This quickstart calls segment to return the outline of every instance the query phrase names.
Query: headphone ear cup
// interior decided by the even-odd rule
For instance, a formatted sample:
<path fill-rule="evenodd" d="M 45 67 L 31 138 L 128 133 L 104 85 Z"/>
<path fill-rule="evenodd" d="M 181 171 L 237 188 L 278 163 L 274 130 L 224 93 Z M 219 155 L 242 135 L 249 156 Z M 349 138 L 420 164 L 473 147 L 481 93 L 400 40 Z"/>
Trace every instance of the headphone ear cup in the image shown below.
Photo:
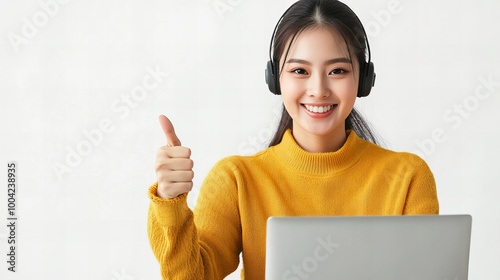
<path fill-rule="evenodd" d="M 358 97 L 365 97 L 369 95 L 372 87 L 374 86 L 375 82 L 376 75 L 374 71 L 374 66 L 373 62 L 369 62 L 364 64 L 363 68 L 361 73 L 363 73 L 361 77 L 360 78 L 360 82 L 358 92 Z"/>
<path fill-rule="evenodd" d="M 277 73 L 275 65 L 272 61 L 268 61 L 267 64 L 265 72 L 265 79 L 269 89 L 272 93 L 276 95 L 280 95 L 279 84 L 278 85 L 279 82 L 277 78 Z"/>

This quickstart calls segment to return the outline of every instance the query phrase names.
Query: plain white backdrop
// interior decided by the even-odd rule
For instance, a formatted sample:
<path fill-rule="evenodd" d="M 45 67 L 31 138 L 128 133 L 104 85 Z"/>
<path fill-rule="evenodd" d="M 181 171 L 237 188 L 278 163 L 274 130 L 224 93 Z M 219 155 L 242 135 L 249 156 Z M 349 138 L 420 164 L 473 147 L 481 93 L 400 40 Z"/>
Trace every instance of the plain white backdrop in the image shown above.
<path fill-rule="evenodd" d="M 184 146 L 191 147 L 195 166 L 195 188 L 189 196 L 189 205 L 194 207 L 201 180 L 216 161 L 231 154 L 250 154 L 266 146 L 275 123 L 281 99 L 268 92 L 264 77 L 271 33 L 282 12 L 295 1 L 200 0 L 184 1 L 96 1 L 59 0 L 23 1 L 0 1 L 0 167 L 0 223 L 7 225 L 7 162 L 14 161 L 18 164 L 16 274 L 7 270 L 8 227 L 0 226 L 0 279 L 82 279 L 125 280 L 160 279 L 159 267 L 150 249 L 146 234 L 147 188 L 155 181 L 154 162 L 156 150 L 166 142 L 156 119 L 160 113 L 170 117 Z M 500 2 L 485 0 L 470 1 L 346 0 L 367 28 L 377 75 L 376 85 L 369 97 L 358 100 L 357 105 L 392 150 L 416 152 L 426 160 L 435 174 L 442 214 L 470 214 L 474 217 L 470 261 L 470 279 L 500 279 L 500 220 L 499 147 L 500 66 L 498 33 Z M 226 279 L 240 279 L 238 271 Z"/>

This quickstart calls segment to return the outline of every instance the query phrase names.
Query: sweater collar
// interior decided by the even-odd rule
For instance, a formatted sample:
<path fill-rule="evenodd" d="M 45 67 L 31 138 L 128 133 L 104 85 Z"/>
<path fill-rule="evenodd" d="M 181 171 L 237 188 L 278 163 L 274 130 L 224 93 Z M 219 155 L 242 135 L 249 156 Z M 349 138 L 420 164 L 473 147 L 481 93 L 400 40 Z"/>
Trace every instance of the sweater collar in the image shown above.
<path fill-rule="evenodd" d="M 284 134 L 281 142 L 273 148 L 275 155 L 281 160 L 283 165 L 287 166 L 295 171 L 307 173 L 314 175 L 322 175 L 326 173 L 339 172 L 351 166 L 361 159 L 364 151 L 367 147 L 368 142 L 360 138 L 354 131 L 350 130 L 347 131 L 347 138 L 343 146 L 338 150 L 334 152 L 314 153 L 306 151 L 299 146 L 293 137 L 291 130 L 287 130 Z"/>

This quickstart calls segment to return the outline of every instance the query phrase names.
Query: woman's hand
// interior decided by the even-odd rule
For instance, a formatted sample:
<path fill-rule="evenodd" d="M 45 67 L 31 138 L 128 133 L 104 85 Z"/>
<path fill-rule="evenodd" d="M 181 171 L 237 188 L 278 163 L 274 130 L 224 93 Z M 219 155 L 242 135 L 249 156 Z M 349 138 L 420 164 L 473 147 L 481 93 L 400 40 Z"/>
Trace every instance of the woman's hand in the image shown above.
<path fill-rule="evenodd" d="M 176 197 L 191 190 L 193 186 L 192 180 L 194 176 L 193 167 L 193 162 L 190 158 L 191 152 L 189 148 L 181 146 L 181 142 L 176 135 L 172 124 L 166 116 L 160 114 L 159 121 L 167 140 L 167 145 L 158 149 L 157 154 L 155 167 L 156 171 L 158 184 L 157 195 L 162 198 L 167 199 Z"/>

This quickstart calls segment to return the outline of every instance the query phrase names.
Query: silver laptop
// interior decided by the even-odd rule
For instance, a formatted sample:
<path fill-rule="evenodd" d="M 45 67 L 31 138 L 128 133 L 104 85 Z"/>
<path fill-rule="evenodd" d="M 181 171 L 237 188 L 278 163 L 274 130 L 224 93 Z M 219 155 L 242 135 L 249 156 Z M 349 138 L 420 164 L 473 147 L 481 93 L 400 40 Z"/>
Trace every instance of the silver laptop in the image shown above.
<path fill-rule="evenodd" d="M 372 216 L 350 217 L 272 217 L 268 219 L 266 242 L 266 280 L 322 280 L 327 279 L 362 280 L 467 280 L 472 219 L 470 215 L 426 215 L 422 216 Z"/>

